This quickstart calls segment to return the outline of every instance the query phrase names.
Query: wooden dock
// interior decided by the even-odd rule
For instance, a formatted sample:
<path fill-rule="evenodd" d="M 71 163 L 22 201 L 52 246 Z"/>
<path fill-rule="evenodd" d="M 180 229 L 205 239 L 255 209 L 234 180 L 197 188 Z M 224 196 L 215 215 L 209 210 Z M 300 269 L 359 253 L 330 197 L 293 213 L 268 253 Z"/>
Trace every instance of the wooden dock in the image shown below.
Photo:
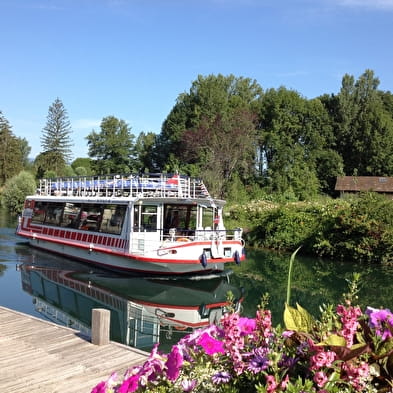
<path fill-rule="evenodd" d="M 78 331 L 49 322 L 18 312 L 0 306 L 0 392 L 12 393 L 90 393 L 92 388 L 101 381 L 107 379 L 114 370 L 121 376 L 130 366 L 141 364 L 146 360 L 149 353 L 114 342 L 100 346 L 92 344 L 89 340 L 80 336 Z"/>

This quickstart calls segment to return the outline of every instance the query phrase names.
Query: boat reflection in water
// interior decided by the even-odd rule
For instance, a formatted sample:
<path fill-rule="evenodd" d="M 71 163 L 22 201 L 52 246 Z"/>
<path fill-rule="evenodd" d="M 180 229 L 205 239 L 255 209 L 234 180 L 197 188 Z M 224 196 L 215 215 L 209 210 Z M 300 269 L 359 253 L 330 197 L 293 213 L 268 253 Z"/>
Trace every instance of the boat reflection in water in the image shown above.
<path fill-rule="evenodd" d="M 108 273 L 96 273 L 61 270 L 30 265 L 20 265 L 23 289 L 31 295 L 37 311 L 51 321 L 77 329 L 84 335 L 90 336 L 92 308 L 105 308 L 111 311 L 110 330 L 111 340 L 135 347 L 148 350 L 157 342 L 164 341 L 169 344 L 178 340 L 174 332 L 188 333 L 196 328 L 219 322 L 228 305 L 228 291 L 234 295 L 236 309 L 240 307 L 243 297 L 242 291 L 229 283 L 229 276 L 211 277 L 195 277 L 191 279 L 174 279 L 144 278 L 115 275 Z"/>

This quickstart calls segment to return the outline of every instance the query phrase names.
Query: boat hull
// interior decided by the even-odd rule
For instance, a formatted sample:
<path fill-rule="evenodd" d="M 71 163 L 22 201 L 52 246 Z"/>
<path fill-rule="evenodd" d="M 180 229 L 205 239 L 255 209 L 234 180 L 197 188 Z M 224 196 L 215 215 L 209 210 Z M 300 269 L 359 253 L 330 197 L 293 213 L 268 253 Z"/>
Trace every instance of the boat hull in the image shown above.
<path fill-rule="evenodd" d="M 33 247 L 50 252 L 54 253 L 108 269 L 131 273 L 136 272 L 150 274 L 162 274 L 166 275 L 181 274 L 191 274 L 196 273 L 201 274 L 206 273 L 223 271 L 225 263 L 222 259 L 210 260 L 204 268 L 199 260 L 186 262 L 169 260 L 168 261 L 142 257 L 134 256 L 108 249 L 103 252 L 94 248 L 94 245 L 90 248 L 88 244 L 79 246 L 69 245 L 63 242 L 58 242 L 35 237 L 29 238 L 29 244 Z"/>

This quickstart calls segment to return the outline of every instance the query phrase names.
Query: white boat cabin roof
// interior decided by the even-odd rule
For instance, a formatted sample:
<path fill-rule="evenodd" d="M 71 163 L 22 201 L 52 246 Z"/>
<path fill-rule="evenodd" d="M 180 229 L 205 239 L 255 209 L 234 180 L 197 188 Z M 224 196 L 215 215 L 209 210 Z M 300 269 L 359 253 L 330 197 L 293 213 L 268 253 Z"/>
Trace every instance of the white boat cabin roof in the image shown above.
<path fill-rule="evenodd" d="M 187 176 L 175 174 L 159 174 L 139 174 L 96 176 L 84 176 L 40 179 L 36 196 L 38 200 L 44 197 L 68 199 L 68 198 L 94 201 L 98 202 L 110 199 L 112 201 L 117 200 L 117 202 L 143 199 L 176 201 L 186 203 L 204 203 L 207 205 L 213 205 L 222 206 L 226 201 L 213 199 L 210 195 L 206 187 L 201 179 L 193 178 Z"/>

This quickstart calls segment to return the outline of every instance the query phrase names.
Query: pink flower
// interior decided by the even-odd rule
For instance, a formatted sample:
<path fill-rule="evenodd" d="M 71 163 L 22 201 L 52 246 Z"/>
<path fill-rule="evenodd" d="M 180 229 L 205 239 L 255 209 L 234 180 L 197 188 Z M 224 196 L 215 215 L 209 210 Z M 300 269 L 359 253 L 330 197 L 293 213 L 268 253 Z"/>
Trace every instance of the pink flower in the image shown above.
<path fill-rule="evenodd" d="M 326 383 L 328 379 L 325 373 L 321 371 L 317 371 L 319 372 L 316 372 L 313 379 L 315 383 L 316 383 L 318 387 L 322 388 Z"/>
<path fill-rule="evenodd" d="M 212 337 L 207 333 L 204 333 L 199 339 L 197 343 L 202 346 L 205 352 L 210 355 L 213 355 L 217 353 L 224 353 L 224 343 Z"/>
<path fill-rule="evenodd" d="M 245 318 L 247 317 L 242 317 L 239 319 L 238 326 L 240 327 L 241 331 L 241 335 L 248 335 L 253 333 L 256 328 L 256 323 L 255 319 Z"/>
<path fill-rule="evenodd" d="M 124 381 L 123 382 L 117 391 L 119 393 L 130 393 L 134 392 L 138 389 L 138 385 L 139 375 L 137 374 L 130 377 Z"/>
<path fill-rule="evenodd" d="M 330 367 L 332 364 L 336 359 L 336 355 L 334 352 L 330 351 L 325 351 L 327 352 L 319 352 L 312 356 L 311 355 L 310 362 L 310 366 L 311 370 L 318 370 L 324 367 Z"/>
<path fill-rule="evenodd" d="M 167 376 L 169 380 L 174 381 L 178 378 L 180 371 L 180 369 L 183 363 L 183 357 L 180 352 L 178 347 L 177 346 L 173 346 L 171 351 L 166 362 L 167 372 Z"/>
<path fill-rule="evenodd" d="M 275 388 L 276 389 L 278 385 L 276 381 L 274 376 L 272 375 L 267 375 L 266 378 L 266 389 L 267 393 L 271 393 L 275 392 Z"/>

